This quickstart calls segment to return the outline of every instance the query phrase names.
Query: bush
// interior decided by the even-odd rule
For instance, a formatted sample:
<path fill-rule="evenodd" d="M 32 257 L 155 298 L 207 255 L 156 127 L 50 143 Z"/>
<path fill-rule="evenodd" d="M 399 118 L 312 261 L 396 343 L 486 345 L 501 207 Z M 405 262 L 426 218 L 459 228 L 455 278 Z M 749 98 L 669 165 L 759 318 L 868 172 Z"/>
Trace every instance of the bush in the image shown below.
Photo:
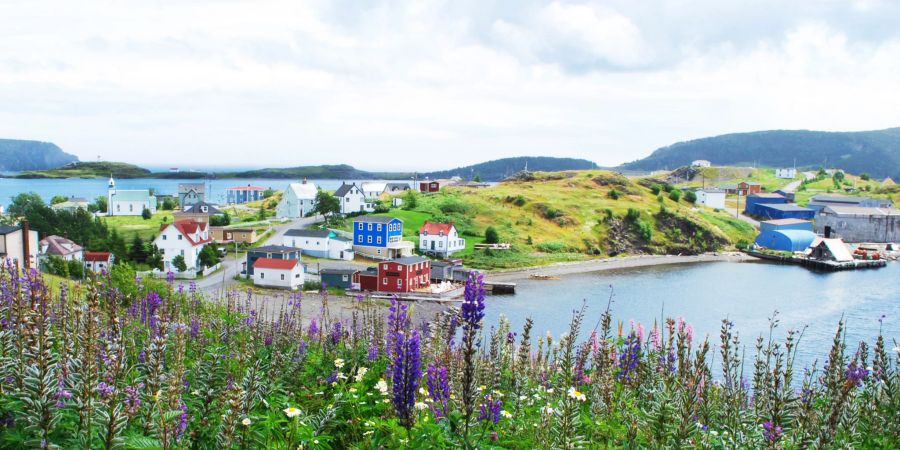
<path fill-rule="evenodd" d="M 180 255 L 178 255 L 174 257 L 172 261 L 172 265 L 180 272 L 184 272 L 187 270 L 187 266 L 184 257 Z"/>
<path fill-rule="evenodd" d="M 226 212 L 224 212 L 220 215 L 214 215 L 210 216 L 209 221 L 210 226 L 227 226 L 231 224 L 231 216 Z"/>
<path fill-rule="evenodd" d="M 613 200 L 617 200 L 620 198 L 621 194 L 618 190 L 614 189 L 610 189 L 607 193 L 607 197 Z"/>
<path fill-rule="evenodd" d="M 570 247 L 563 242 L 557 241 L 546 241 L 538 244 L 534 247 L 539 251 L 545 253 L 564 253 L 570 251 Z"/>
<path fill-rule="evenodd" d="M 687 191 L 684 196 L 685 199 L 688 203 L 695 204 L 697 200 L 697 196 L 695 192 L 693 191 Z"/>
<path fill-rule="evenodd" d="M 653 195 L 658 195 L 662 192 L 663 188 L 663 186 L 659 184 L 653 184 L 650 188 Z"/>
<path fill-rule="evenodd" d="M 640 211 L 634 208 L 629 208 L 627 211 L 625 218 L 627 222 L 636 222 L 640 217 Z"/>
<path fill-rule="evenodd" d="M 69 268 L 66 260 L 60 257 L 56 256 L 49 256 L 46 263 L 47 271 L 52 274 L 58 276 L 66 278 L 70 277 L 69 276 Z"/>
<path fill-rule="evenodd" d="M 485 243 L 492 244 L 496 244 L 500 242 L 499 235 L 497 231 L 493 226 L 489 226 L 485 231 L 484 235 L 485 239 Z"/>
<path fill-rule="evenodd" d="M 468 210 L 468 206 L 461 202 L 455 199 L 447 199 L 438 206 L 439 210 L 445 214 L 465 214 Z"/>
<path fill-rule="evenodd" d="M 406 191 L 403 195 L 402 200 L 402 209 L 407 210 L 414 210 L 418 205 L 418 194 L 415 190 L 411 189 Z"/>
<path fill-rule="evenodd" d="M 520 207 L 525 205 L 527 201 L 525 197 L 522 195 L 518 195 L 515 199 L 513 203 L 517 206 L 521 206 Z"/>
<path fill-rule="evenodd" d="M 148 208 L 144 208 L 142 211 L 141 215 L 144 220 L 148 220 L 152 218 L 152 214 L 150 210 Z"/>
<path fill-rule="evenodd" d="M 174 199 L 170 197 L 168 197 L 163 200 L 161 207 L 164 210 L 174 210 L 176 206 L 176 203 Z"/>
<path fill-rule="evenodd" d="M 642 240 L 649 242 L 652 238 L 652 229 L 651 225 L 647 222 L 643 220 L 638 220 L 637 224 Z"/>
<path fill-rule="evenodd" d="M 69 277 L 78 280 L 84 278 L 84 264 L 81 260 L 68 260 L 68 269 Z"/>
<path fill-rule="evenodd" d="M 749 242 L 745 239 L 739 239 L 735 245 L 736 247 L 737 248 L 741 250 L 745 250 L 749 248 L 750 246 Z"/>
<path fill-rule="evenodd" d="M 871 179 L 870 175 L 867 173 L 863 173 L 859 176 L 861 180 L 868 181 Z"/>
<path fill-rule="evenodd" d="M 674 189 L 670 191 L 668 196 L 672 201 L 677 202 L 680 200 L 682 194 L 680 190 L 676 189 Z"/>
<path fill-rule="evenodd" d="M 603 221 L 608 221 L 612 219 L 614 217 L 614 213 L 612 209 L 606 207 L 603 211 L 604 217 Z"/>

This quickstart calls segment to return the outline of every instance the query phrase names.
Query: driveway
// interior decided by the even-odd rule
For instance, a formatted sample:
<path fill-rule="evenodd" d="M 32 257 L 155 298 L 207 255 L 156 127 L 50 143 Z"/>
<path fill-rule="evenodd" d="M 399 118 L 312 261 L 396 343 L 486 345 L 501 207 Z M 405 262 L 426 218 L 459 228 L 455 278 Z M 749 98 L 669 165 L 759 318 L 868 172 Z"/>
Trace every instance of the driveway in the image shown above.
<path fill-rule="evenodd" d="M 234 277 L 239 274 L 242 268 L 242 264 L 245 260 L 245 255 L 240 255 L 236 258 L 233 253 L 229 253 L 221 262 L 222 268 L 216 272 L 196 281 L 197 288 L 209 293 L 213 292 L 224 293 L 230 284 L 234 284 Z M 272 226 L 269 228 L 275 232 L 263 242 L 259 245 L 282 245 L 284 233 L 290 229 L 305 228 L 311 225 L 323 221 L 321 216 L 303 218 Z"/>

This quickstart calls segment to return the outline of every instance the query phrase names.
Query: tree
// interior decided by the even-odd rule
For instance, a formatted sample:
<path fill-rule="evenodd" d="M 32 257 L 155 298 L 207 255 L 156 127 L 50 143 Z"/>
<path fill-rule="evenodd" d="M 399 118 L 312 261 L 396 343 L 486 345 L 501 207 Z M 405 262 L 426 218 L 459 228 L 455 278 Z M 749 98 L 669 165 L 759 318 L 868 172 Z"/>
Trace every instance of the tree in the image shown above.
<path fill-rule="evenodd" d="M 222 214 L 210 216 L 210 220 L 209 224 L 212 226 L 227 226 L 231 224 L 231 218 L 228 213 L 223 211 Z"/>
<path fill-rule="evenodd" d="M 95 200 L 93 204 L 89 205 L 89 209 L 93 212 L 108 213 L 108 200 L 106 196 L 98 196 Z"/>
<path fill-rule="evenodd" d="M 202 267 L 212 267 L 220 262 L 219 253 L 216 245 L 211 243 L 205 245 L 199 254 L 199 265 Z"/>
<path fill-rule="evenodd" d="M 141 215 L 144 220 L 148 220 L 152 218 L 152 212 L 148 209 L 150 208 L 144 208 Z"/>
<path fill-rule="evenodd" d="M 266 214 L 265 209 L 264 207 L 260 207 L 257 213 L 257 220 L 262 221 L 264 221 L 266 218 Z"/>
<path fill-rule="evenodd" d="M 859 176 L 861 180 L 865 181 L 869 181 L 871 178 L 871 176 L 867 173 L 863 173 Z"/>
<path fill-rule="evenodd" d="M 172 265 L 180 272 L 185 272 L 187 269 L 186 263 L 184 257 L 180 255 L 178 255 L 174 257 L 172 261 Z"/>
<path fill-rule="evenodd" d="M 472 180 L 474 182 L 481 182 L 481 178 L 479 174 L 475 174 Z"/>
<path fill-rule="evenodd" d="M 684 196 L 685 200 L 690 203 L 692 204 L 696 203 L 697 199 L 697 194 L 693 191 L 687 191 Z"/>
<path fill-rule="evenodd" d="M 271 197 L 275 194 L 275 192 L 272 188 L 268 188 L 263 191 L 263 198 L 266 199 L 270 198 Z"/>
<path fill-rule="evenodd" d="M 485 243 L 492 244 L 496 244 L 500 242 L 499 234 L 495 228 L 491 226 L 488 226 L 485 231 Z"/>
<path fill-rule="evenodd" d="M 46 265 L 48 273 L 62 277 L 68 278 L 69 274 L 67 261 L 62 258 L 58 256 L 48 256 Z"/>
<path fill-rule="evenodd" d="M 74 259 L 67 262 L 69 276 L 74 279 L 82 279 L 84 276 L 84 266 L 83 262 L 79 260 Z"/>
<path fill-rule="evenodd" d="M 663 190 L 663 186 L 659 184 L 653 184 L 650 189 L 654 196 L 655 195 L 659 195 L 662 190 Z"/>
<path fill-rule="evenodd" d="M 147 257 L 148 253 L 146 246 L 144 242 L 139 235 L 136 234 L 132 240 L 131 246 L 128 255 L 129 260 L 135 263 L 142 263 L 146 262 Z"/>
<path fill-rule="evenodd" d="M 174 210 L 176 206 L 176 202 L 173 198 L 169 197 L 168 197 L 163 200 L 161 208 L 162 207 L 163 210 Z"/>
<path fill-rule="evenodd" d="M 68 201 L 68 197 L 61 195 L 56 195 L 54 196 L 53 196 L 50 202 L 51 205 L 54 205 L 62 203 Z"/>
<path fill-rule="evenodd" d="M 151 268 L 161 270 L 162 268 L 163 256 L 160 250 L 155 244 L 151 244 L 147 255 L 146 262 Z"/>
<path fill-rule="evenodd" d="M 340 200 L 329 192 L 319 189 L 316 195 L 316 205 L 312 212 L 319 214 L 321 214 L 325 219 L 326 226 L 328 223 L 330 218 L 334 215 L 340 213 Z"/>
<path fill-rule="evenodd" d="M 418 205 L 418 193 L 414 189 L 409 189 L 403 195 L 402 209 L 406 210 L 414 210 Z"/>
<path fill-rule="evenodd" d="M 110 233 L 107 242 L 106 248 L 115 255 L 117 259 L 127 259 L 128 254 L 127 250 L 127 246 L 124 239 L 118 233 L 114 228 Z"/>

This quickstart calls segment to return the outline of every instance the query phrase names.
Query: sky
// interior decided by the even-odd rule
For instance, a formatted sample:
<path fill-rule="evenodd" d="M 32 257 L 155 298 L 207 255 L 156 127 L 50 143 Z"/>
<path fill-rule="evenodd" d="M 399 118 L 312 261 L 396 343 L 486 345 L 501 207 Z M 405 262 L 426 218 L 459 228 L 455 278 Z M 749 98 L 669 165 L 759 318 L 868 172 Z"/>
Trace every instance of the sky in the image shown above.
<path fill-rule="evenodd" d="M 672 0 L 575 1 L 485 0 L 413 1 L 347 0 L 311 1 L 148 0 L 0 1 L 0 137 L 49 141 L 84 160 L 100 159 L 156 166 L 221 166 L 266 167 L 346 163 L 367 170 L 425 170 L 444 169 L 508 156 L 537 155 L 586 158 L 605 166 L 642 158 L 657 148 L 681 141 L 726 133 L 768 129 L 865 130 L 900 126 L 900 1 L 774 1 Z"/>

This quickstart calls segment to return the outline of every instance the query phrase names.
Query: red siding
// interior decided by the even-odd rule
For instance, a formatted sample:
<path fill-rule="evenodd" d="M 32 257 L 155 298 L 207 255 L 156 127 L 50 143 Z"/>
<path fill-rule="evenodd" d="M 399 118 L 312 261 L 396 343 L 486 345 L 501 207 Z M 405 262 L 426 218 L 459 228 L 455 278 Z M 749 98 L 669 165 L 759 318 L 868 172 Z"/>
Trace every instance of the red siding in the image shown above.
<path fill-rule="evenodd" d="M 378 276 L 374 274 L 362 273 L 358 273 L 353 275 L 354 277 L 360 285 L 360 289 L 364 291 L 378 291 Z"/>
<path fill-rule="evenodd" d="M 440 190 L 440 186 L 439 182 L 433 181 L 424 181 L 420 183 L 420 192 L 430 193 L 433 192 L 437 192 Z"/>
<path fill-rule="evenodd" d="M 378 291 L 387 292 L 409 292 L 416 289 L 424 288 L 430 285 L 430 261 L 424 261 L 415 264 L 418 268 L 414 269 L 411 265 L 401 264 L 394 262 L 383 262 L 378 265 Z"/>

